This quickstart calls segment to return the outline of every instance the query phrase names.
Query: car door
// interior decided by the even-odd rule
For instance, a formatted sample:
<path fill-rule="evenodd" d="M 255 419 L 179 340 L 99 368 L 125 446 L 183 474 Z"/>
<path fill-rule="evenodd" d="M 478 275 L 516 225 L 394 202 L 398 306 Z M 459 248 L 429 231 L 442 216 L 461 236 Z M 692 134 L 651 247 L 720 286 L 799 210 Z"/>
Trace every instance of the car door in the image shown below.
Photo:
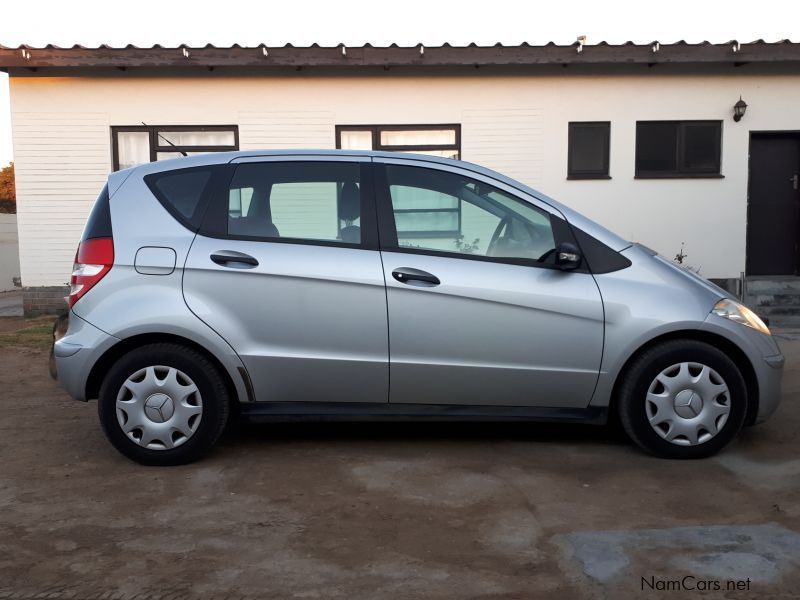
<path fill-rule="evenodd" d="M 376 184 L 383 264 L 387 287 L 390 351 L 390 403 L 405 403 L 522 406 L 572 408 L 588 406 L 600 369 L 604 329 L 602 301 L 597 285 L 586 267 L 569 272 L 556 268 L 554 249 L 560 241 L 575 242 L 568 224 L 556 210 L 532 198 L 524 199 L 505 184 L 457 167 L 425 162 L 387 158 L 376 164 Z"/>
<path fill-rule="evenodd" d="M 247 367 L 258 401 L 287 402 L 387 402 L 388 396 L 388 348 L 385 285 L 377 241 L 374 200 L 368 157 L 283 157 L 244 159 L 233 165 L 230 181 L 213 199 L 187 258 L 184 279 L 184 297 L 191 310 L 229 342 Z"/>

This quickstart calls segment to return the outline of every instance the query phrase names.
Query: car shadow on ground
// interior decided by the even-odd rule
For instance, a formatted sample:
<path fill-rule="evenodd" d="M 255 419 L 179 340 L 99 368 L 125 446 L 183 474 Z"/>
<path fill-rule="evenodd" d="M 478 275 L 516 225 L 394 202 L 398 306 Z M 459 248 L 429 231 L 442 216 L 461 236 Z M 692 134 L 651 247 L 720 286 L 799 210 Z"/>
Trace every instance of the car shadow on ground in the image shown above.
<path fill-rule="evenodd" d="M 280 441 L 401 441 L 468 441 L 482 442 L 487 441 L 592 444 L 597 443 L 623 445 L 630 444 L 618 424 L 601 425 L 531 422 L 485 422 L 481 421 L 455 422 L 394 420 L 373 422 L 361 421 L 352 422 L 330 421 L 302 421 L 251 423 L 234 421 L 224 436 L 223 443 L 232 444 L 261 440 Z"/>

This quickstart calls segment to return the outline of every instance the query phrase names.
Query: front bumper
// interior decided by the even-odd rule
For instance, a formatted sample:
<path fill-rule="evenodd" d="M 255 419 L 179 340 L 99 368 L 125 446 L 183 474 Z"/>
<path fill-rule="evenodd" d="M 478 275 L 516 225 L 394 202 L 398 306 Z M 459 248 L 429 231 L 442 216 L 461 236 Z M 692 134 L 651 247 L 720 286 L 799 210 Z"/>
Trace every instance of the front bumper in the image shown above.
<path fill-rule="evenodd" d="M 711 312 L 703 325 L 702 329 L 721 335 L 736 344 L 739 349 L 743 351 L 753 368 L 758 390 L 758 411 L 754 414 L 749 414 L 749 419 L 745 424 L 754 424 L 763 422 L 773 414 L 781 400 L 783 368 L 785 360 L 780 350 L 772 336 L 766 335 L 746 326 L 733 322 Z"/>
<path fill-rule="evenodd" d="M 752 424 L 763 422 L 773 414 L 777 408 L 782 396 L 782 381 L 785 359 L 782 354 L 771 355 L 763 358 L 761 368 L 756 370 L 759 387 L 759 409 Z"/>
<path fill-rule="evenodd" d="M 112 346 L 119 341 L 116 337 L 110 335 L 95 327 L 75 314 L 70 312 L 68 330 L 63 337 L 55 341 L 53 349 L 58 380 L 73 399 L 86 401 L 86 384 L 91 370 L 101 356 Z"/>

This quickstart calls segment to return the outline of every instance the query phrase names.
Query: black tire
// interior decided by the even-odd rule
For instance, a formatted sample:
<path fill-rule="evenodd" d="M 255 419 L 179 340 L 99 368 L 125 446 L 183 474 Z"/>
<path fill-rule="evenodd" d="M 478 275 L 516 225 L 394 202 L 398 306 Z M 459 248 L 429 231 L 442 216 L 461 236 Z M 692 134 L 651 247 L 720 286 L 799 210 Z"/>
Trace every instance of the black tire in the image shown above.
<path fill-rule="evenodd" d="M 122 356 L 111 368 L 104 379 L 99 392 L 98 413 L 103 431 L 114 447 L 125 456 L 141 464 L 161 466 L 185 464 L 196 460 L 209 451 L 216 442 L 223 431 L 229 416 L 230 404 L 228 389 L 218 368 L 203 354 L 193 349 L 175 343 L 156 343 L 137 348 Z M 193 434 L 182 444 L 170 449 L 152 449 L 141 446 L 126 436 L 117 420 L 116 399 L 123 384 L 128 378 L 139 370 L 152 365 L 162 365 L 175 368 L 184 373 L 194 382 L 202 398 L 202 416 Z"/>
<path fill-rule="evenodd" d="M 741 373 L 733 361 L 725 354 L 710 344 L 694 340 L 672 340 L 647 349 L 631 363 L 623 376 L 618 396 L 618 410 L 621 423 L 629 438 L 645 451 L 662 458 L 683 459 L 695 459 L 708 457 L 715 454 L 729 443 L 742 428 L 747 410 L 747 394 L 745 382 Z M 648 388 L 659 373 L 671 366 L 683 362 L 696 362 L 708 366 L 718 373 L 728 387 L 730 407 L 728 419 L 717 434 L 705 442 L 690 446 L 677 445 L 662 438 L 649 423 L 646 410 Z"/>

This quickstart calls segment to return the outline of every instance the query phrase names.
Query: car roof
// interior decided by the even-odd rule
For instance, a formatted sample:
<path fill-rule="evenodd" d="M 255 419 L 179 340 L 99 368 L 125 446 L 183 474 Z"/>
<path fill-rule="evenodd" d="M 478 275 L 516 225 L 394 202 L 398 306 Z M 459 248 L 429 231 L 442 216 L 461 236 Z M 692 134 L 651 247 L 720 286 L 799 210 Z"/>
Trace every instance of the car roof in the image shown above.
<path fill-rule="evenodd" d="M 246 158 L 283 156 L 299 157 L 312 156 L 339 156 L 370 157 L 374 159 L 408 160 L 428 162 L 450 168 L 459 168 L 494 179 L 533 197 L 561 212 L 569 222 L 613 249 L 619 251 L 630 246 L 630 242 L 558 201 L 535 189 L 498 172 L 476 164 L 460 160 L 421 154 L 380 151 L 355 150 L 307 149 L 250 150 L 204 154 L 148 163 L 117 172 L 117 176 L 125 175 L 120 182 L 134 172 L 142 176 L 151 173 L 167 171 L 175 169 L 226 163 L 237 159 Z"/>

